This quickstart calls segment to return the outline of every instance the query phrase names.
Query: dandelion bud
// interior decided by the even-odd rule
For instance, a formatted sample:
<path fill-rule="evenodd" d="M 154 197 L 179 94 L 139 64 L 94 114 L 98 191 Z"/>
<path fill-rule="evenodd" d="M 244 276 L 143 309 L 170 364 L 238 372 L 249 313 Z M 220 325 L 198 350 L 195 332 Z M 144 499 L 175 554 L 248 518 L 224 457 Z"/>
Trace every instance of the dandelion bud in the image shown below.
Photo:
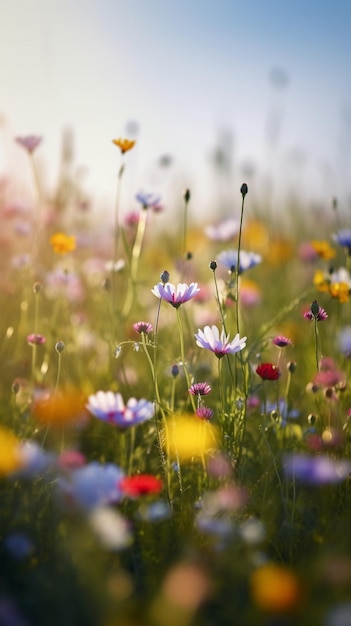
<path fill-rule="evenodd" d="M 296 362 L 292 361 L 289 361 L 287 364 L 287 369 L 289 373 L 294 373 L 296 369 Z"/>
<path fill-rule="evenodd" d="M 241 195 L 242 193 L 243 198 L 247 195 L 248 191 L 248 187 L 246 183 L 243 183 L 240 189 Z"/>
<path fill-rule="evenodd" d="M 170 275 L 168 271 L 166 270 L 164 270 L 160 276 L 161 281 L 164 285 L 165 284 L 169 282 Z"/>
<path fill-rule="evenodd" d="M 190 199 L 191 195 L 189 188 L 188 190 L 187 188 L 184 192 L 183 197 L 186 203 L 188 203 Z"/>
<path fill-rule="evenodd" d="M 63 341 L 58 341 L 55 345 L 55 349 L 57 352 L 57 353 L 61 354 L 65 348 L 65 345 Z"/>
<path fill-rule="evenodd" d="M 214 260 L 212 260 L 209 265 L 209 268 L 213 271 L 215 271 L 217 268 L 217 262 Z"/>
<path fill-rule="evenodd" d="M 39 282 L 35 282 L 33 286 L 33 291 L 36 295 L 37 294 L 41 291 L 42 287 L 41 283 Z"/>

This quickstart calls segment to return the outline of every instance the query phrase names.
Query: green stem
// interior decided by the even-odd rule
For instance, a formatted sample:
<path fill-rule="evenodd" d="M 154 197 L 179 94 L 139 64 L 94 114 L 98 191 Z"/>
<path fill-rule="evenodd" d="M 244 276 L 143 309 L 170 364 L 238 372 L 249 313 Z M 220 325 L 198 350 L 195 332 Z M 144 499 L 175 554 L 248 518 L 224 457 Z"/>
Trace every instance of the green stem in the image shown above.
<path fill-rule="evenodd" d="M 239 291 L 240 257 L 241 242 L 242 234 L 243 216 L 244 210 L 244 203 L 245 195 L 242 196 L 241 213 L 240 219 L 239 236 L 238 241 L 237 260 L 235 276 L 236 280 L 236 321 L 237 333 L 239 333 Z"/>
<path fill-rule="evenodd" d="M 133 302 L 135 294 L 136 285 L 139 261 L 140 260 L 141 250 L 146 228 L 147 216 L 147 209 L 142 209 L 139 218 L 136 236 L 132 251 L 130 269 L 130 274 L 127 294 L 124 306 L 121 313 L 122 319 L 126 319 L 130 312 Z"/>
<path fill-rule="evenodd" d="M 180 344 L 181 360 L 183 367 L 188 389 L 189 389 L 191 385 L 189 373 L 188 373 L 185 361 L 184 345 L 184 341 L 181 321 L 179 307 L 176 308 L 178 330 L 179 332 Z M 194 397 L 190 395 L 190 398 L 193 410 L 196 412 L 196 407 Z"/>

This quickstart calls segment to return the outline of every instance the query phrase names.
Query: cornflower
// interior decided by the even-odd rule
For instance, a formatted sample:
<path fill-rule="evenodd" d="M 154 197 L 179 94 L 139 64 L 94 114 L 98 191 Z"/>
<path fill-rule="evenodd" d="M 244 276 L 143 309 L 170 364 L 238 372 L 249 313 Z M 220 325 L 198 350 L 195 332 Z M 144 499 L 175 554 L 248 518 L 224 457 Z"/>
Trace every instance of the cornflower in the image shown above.
<path fill-rule="evenodd" d="M 86 407 L 91 414 L 101 420 L 114 425 L 120 428 L 124 428 L 131 427 L 144 422 L 152 418 L 154 414 L 154 404 L 144 399 L 137 400 L 134 398 L 130 398 L 125 406 L 121 393 L 99 391 L 95 394 L 89 396 Z"/>
<path fill-rule="evenodd" d="M 189 285 L 185 283 L 180 283 L 176 286 L 173 284 L 168 282 L 164 284 L 165 283 L 160 282 L 151 290 L 154 295 L 159 298 L 171 304 L 175 308 L 179 308 L 180 305 L 188 301 L 194 297 L 200 290 L 197 283 L 193 282 Z"/>
<path fill-rule="evenodd" d="M 247 337 L 240 338 L 239 334 L 238 332 L 232 341 L 229 340 L 229 334 L 227 335 L 223 328 L 220 335 L 218 328 L 214 325 L 210 326 L 205 326 L 203 330 L 198 329 L 198 333 L 194 335 L 196 339 L 196 344 L 201 348 L 207 349 L 213 352 L 219 360 L 221 358 L 226 354 L 234 354 L 242 350 L 246 347 L 246 343 Z"/>
<path fill-rule="evenodd" d="M 242 250 L 240 250 L 239 259 L 239 265 L 238 274 L 242 274 L 243 272 L 252 268 L 259 264 L 262 260 L 262 255 Z M 219 262 L 223 264 L 233 274 L 236 270 L 238 262 L 238 250 L 224 250 L 218 254 L 217 258 Z"/>
<path fill-rule="evenodd" d="M 341 246 L 347 249 L 349 256 L 351 253 L 351 229 L 341 229 L 333 237 L 336 242 Z"/>
<path fill-rule="evenodd" d="M 141 204 L 143 209 L 145 210 L 149 208 L 152 208 L 159 205 L 161 198 L 160 196 L 153 193 L 141 192 L 140 192 L 135 196 L 137 201 Z"/>

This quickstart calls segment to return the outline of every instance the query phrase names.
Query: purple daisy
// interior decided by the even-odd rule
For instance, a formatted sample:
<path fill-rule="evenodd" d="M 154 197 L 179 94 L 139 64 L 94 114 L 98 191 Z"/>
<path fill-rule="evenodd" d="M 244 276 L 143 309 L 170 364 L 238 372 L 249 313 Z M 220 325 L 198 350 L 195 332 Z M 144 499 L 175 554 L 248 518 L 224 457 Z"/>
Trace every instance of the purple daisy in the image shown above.
<path fill-rule="evenodd" d="M 189 285 L 185 283 L 180 283 L 176 286 L 173 284 L 168 282 L 164 284 L 160 282 L 151 290 L 154 295 L 159 298 L 171 304 L 173 307 L 178 308 L 182 304 L 188 301 L 194 297 L 200 290 L 197 283 L 192 283 Z"/>
<path fill-rule="evenodd" d="M 212 389 L 210 385 L 206 382 L 198 382 L 200 383 L 195 383 L 191 385 L 191 386 L 188 390 L 191 395 L 196 396 L 200 395 L 200 396 L 209 394 L 210 393 Z"/>
<path fill-rule="evenodd" d="M 214 325 L 211 327 L 206 325 L 203 330 L 198 329 L 198 333 L 195 333 L 196 343 L 200 348 L 204 348 L 214 352 L 217 358 L 221 358 L 226 354 L 234 354 L 242 350 L 246 347 L 246 343 L 247 337 L 240 338 L 238 332 L 232 341 L 229 340 L 229 335 L 226 335 L 223 328 L 220 335 L 218 328 Z"/>
<path fill-rule="evenodd" d="M 131 427 L 146 421 L 152 418 L 154 414 L 154 404 L 144 399 L 137 400 L 131 397 L 125 405 L 121 394 L 110 391 L 106 392 L 102 391 L 98 391 L 95 395 L 90 395 L 88 399 L 87 409 L 93 415 L 101 420 L 114 425 L 120 428 L 126 428 Z"/>

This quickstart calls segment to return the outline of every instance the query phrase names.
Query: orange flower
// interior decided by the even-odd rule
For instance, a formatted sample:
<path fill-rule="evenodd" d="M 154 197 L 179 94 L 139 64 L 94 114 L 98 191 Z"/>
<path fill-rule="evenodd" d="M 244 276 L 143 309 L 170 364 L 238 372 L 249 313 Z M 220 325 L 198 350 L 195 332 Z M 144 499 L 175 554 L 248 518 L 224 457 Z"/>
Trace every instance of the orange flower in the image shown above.
<path fill-rule="evenodd" d="M 117 138 L 119 139 L 114 139 L 112 140 L 113 144 L 120 148 L 122 154 L 132 149 L 134 146 L 136 142 L 134 140 L 130 140 L 125 138 Z"/>
<path fill-rule="evenodd" d="M 76 249 L 76 237 L 67 235 L 61 232 L 57 232 L 51 236 L 49 241 L 55 253 L 60 254 L 65 254 L 72 251 Z"/>
<path fill-rule="evenodd" d="M 313 280 L 313 283 L 317 289 L 319 291 L 328 293 L 330 288 L 330 279 L 327 279 L 323 271 L 319 270 L 318 269 L 315 273 Z"/>
<path fill-rule="evenodd" d="M 20 468 L 23 463 L 20 453 L 19 443 L 14 433 L 6 427 L 0 426 L 0 476 L 6 475 Z"/>
<path fill-rule="evenodd" d="M 329 291 L 332 297 L 338 299 L 340 303 L 344 303 L 349 301 L 350 289 L 349 285 L 343 282 L 335 282 L 330 285 L 330 287 Z"/>
<path fill-rule="evenodd" d="M 272 563 L 268 563 L 257 568 L 251 576 L 250 583 L 252 597 L 255 603 L 261 610 L 273 613 L 283 613 L 290 612 L 299 607 L 301 600 L 301 589 L 300 584 L 295 574 L 288 568 Z"/>
<path fill-rule="evenodd" d="M 335 257 L 336 253 L 334 249 L 330 246 L 328 242 L 324 240 L 313 240 L 310 242 L 317 255 L 324 260 L 329 260 Z"/>
<path fill-rule="evenodd" d="M 79 391 L 75 390 L 60 390 L 55 394 L 51 394 L 45 397 L 40 398 L 34 402 L 32 409 L 34 418 L 39 422 L 50 426 L 64 426 L 80 424 L 87 419 L 87 412 L 86 414 L 84 399 Z"/>

